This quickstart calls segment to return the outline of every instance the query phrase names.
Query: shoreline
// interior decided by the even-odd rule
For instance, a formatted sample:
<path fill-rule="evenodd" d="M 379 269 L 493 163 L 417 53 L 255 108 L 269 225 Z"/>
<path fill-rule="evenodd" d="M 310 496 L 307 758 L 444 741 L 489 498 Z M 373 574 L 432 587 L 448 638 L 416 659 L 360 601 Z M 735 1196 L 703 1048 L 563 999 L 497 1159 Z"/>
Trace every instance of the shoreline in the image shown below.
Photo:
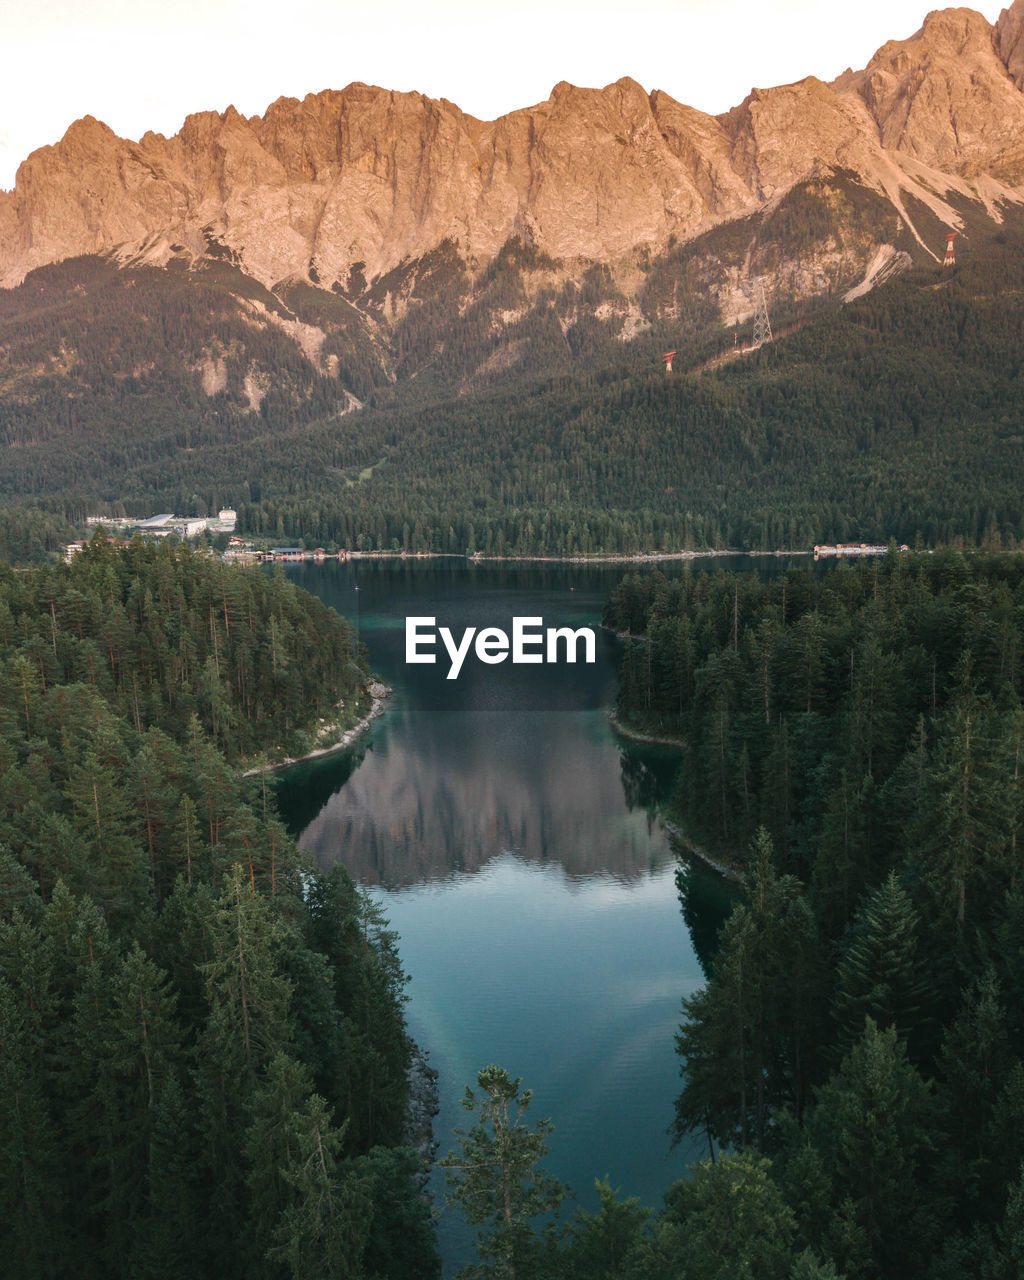
<path fill-rule="evenodd" d="M 732 556 L 781 558 L 795 556 L 813 556 L 814 552 L 808 549 L 740 550 L 726 548 L 661 552 L 631 552 L 585 555 L 485 555 L 481 553 L 386 551 L 349 551 L 344 554 L 332 553 L 319 557 L 309 551 L 297 556 L 251 560 L 245 563 L 298 563 L 337 560 L 342 563 L 361 560 L 368 561 L 391 560 L 417 561 L 441 559 L 462 560 L 469 564 L 513 563 L 527 564 L 534 563 L 565 564 L 581 566 L 609 564 L 640 565 Z"/>
<path fill-rule="evenodd" d="M 685 749 L 685 742 L 680 738 L 650 734 L 626 725 L 617 719 L 613 712 L 610 712 L 608 718 L 613 731 L 625 739 L 642 744 L 655 745 L 670 747 L 681 751 Z"/>
<path fill-rule="evenodd" d="M 672 844 L 678 844 L 688 854 L 693 856 L 723 878 L 738 883 L 742 882 L 742 875 L 740 871 L 712 857 L 704 850 L 692 842 L 688 836 L 659 810 L 657 816 L 658 823 L 668 835 Z M 627 740 L 644 745 L 662 746 L 681 751 L 686 748 L 682 739 L 644 733 L 626 726 L 617 720 L 613 712 L 609 712 L 609 722 L 614 732 Z M 680 851 L 673 849 L 678 858 Z"/>
<path fill-rule="evenodd" d="M 372 700 L 370 709 L 355 725 L 344 731 L 337 741 L 327 746 L 316 748 L 297 757 L 286 757 L 282 760 L 268 762 L 245 771 L 243 777 L 255 776 L 262 773 L 278 771 L 300 763 L 325 756 L 348 747 L 383 713 L 387 699 L 393 694 L 393 689 L 377 681 L 371 681 L 366 690 L 371 693 Z"/>
<path fill-rule="evenodd" d="M 715 549 L 711 550 L 684 550 L 669 552 L 640 552 L 567 556 L 545 555 L 493 555 L 487 556 L 477 553 L 463 557 L 470 563 L 559 563 L 579 565 L 600 564 L 639 564 L 691 559 L 754 554 L 730 549 Z M 791 554 L 787 552 L 770 552 L 769 554 Z"/>
<path fill-rule="evenodd" d="M 679 843 L 685 851 L 695 857 L 724 878 L 737 883 L 742 883 L 742 874 L 736 869 L 718 861 L 692 842 L 680 828 L 659 813 L 659 822 L 671 839 Z"/>

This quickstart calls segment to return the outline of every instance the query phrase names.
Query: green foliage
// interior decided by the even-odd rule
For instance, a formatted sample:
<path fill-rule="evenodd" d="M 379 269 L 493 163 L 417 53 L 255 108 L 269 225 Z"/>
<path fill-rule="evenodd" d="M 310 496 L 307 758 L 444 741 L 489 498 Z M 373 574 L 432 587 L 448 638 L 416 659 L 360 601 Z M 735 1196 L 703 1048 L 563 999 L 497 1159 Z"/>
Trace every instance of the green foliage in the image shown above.
<path fill-rule="evenodd" d="M 400 1277 L 404 1280 L 440 1280 L 441 1264 L 435 1245 L 435 1227 L 431 1204 L 425 1195 L 409 1196 L 410 1181 L 419 1185 L 423 1172 L 422 1156 L 410 1148 L 378 1146 L 352 1162 L 352 1169 L 370 1185 L 373 1214 L 364 1248 L 363 1267 L 368 1277 Z"/>
<path fill-rule="evenodd" d="M 278 1242 L 270 1256 L 285 1262 L 290 1280 L 361 1280 L 363 1273 L 361 1260 L 373 1214 L 370 1184 L 355 1172 L 338 1166 L 341 1135 L 332 1128 L 325 1100 L 313 1094 L 300 1111 L 291 1117 L 295 1136 L 295 1155 L 289 1166 L 282 1167 L 282 1176 L 291 1193 L 276 1233 Z"/>
<path fill-rule="evenodd" d="M 23 503 L 0 508 L 0 561 L 15 564 L 37 563 L 52 560 L 67 543 L 77 538 L 77 531 L 69 521 L 61 515 Z"/>
<path fill-rule="evenodd" d="M 418 1157 L 403 1147 L 410 1045 L 403 1017 L 405 979 L 388 925 L 338 869 L 323 888 L 282 828 L 265 787 L 236 773 L 210 735 L 235 755 L 282 729 L 260 686 L 265 671 L 300 724 L 304 666 L 318 647 L 330 699 L 364 679 L 344 624 L 281 580 L 229 570 L 182 548 L 114 547 L 97 538 L 72 565 L 0 575 L 0 1245 L 11 1280 L 74 1274 L 86 1280 L 180 1280 L 203 1273 L 258 1280 L 335 1275 L 362 1280 L 414 1238 L 420 1261 L 405 1274 L 436 1278 L 434 1239 L 420 1199 Z M 205 709 L 195 675 L 212 664 L 221 702 Z"/>
<path fill-rule="evenodd" d="M 365 658 L 358 650 L 353 629 L 318 600 L 297 590 L 282 577 L 227 566 L 185 546 L 134 542 L 121 548 L 97 534 L 71 562 L 18 575 L 0 567 L 0 659 L 24 691 L 37 680 L 51 696 L 43 703 L 43 715 L 55 718 L 78 776 L 81 827 L 96 802 L 90 787 L 103 785 L 104 756 L 92 762 L 76 753 L 75 733 L 89 728 L 69 725 L 60 688 L 81 683 L 137 728 L 151 728 L 147 754 L 139 761 L 149 844 L 169 839 L 182 815 L 169 816 L 181 793 L 168 760 L 173 751 L 165 735 L 189 746 L 197 763 L 202 753 L 198 735 L 205 731 L 219 750 L 231 760 L 260 751 L 293 751 L 305 745 L 309 728 L 323 717 L 354 719 L 367 675 Z"/>
<path fill-rule="evenodd" d="M 999 893 L 1009 884 L 1020 806 L 1020 616 L 1017 604 L 1024 590 L 1021 562 L 1014 555 L 963 556 L 955 552 L 919 556 L 895 553 L 819 575 L 791 570 L 759 581 L 754 575 L 698 574 L 671 581 L 659 573 L 627 575 L 609 596 L 603 620 L 609 628 L 645 637 L 625 651 L 616 712 L 627 723 L 680 736 L 687 748 L 675 802 L 692 836 L 735 858 L 762 822 L 769 829 L 782 865 L 812 882 L 818 910 L 829 913 L 830 932 L 844 929 L 864 888 L 887 874 L 873 849 L 878 832 L 902 840 L 914 883 L 926 884 L 948 918 L 947 943 L 969 920 L 974 895 Z"/>
<path fill-rule="evenodd" d="M 943 1213 L 928 1177 L 935 1145 L 936 1105 L 931 1089 L 906 1060 L 905 1050 L 893 1027 L 883 1032 L 868 1018 L 862 1038 L 820 1092 L 817 1105 L 807 1125 L 807 1141 L 818 1154 L 836 1220 L 827 1226 L 823 1239 L 816 1241 L 850 1276 L 906 1274 L 934 1238 Z M 856 1251 L 844 1245 L 844 1234 L 852 1230 Z"/>
<path fill-rule="evenodd" d="M 595 1181 L 600 1207 L 596 1215 L 579 1208 L 568 1229 L 570 1240 L 565 1252 L 564 1274 L 592 1280 L 614 1280 L 623 1273 L 627 1260 L 641 1244 L 646 1224 L 652 1216 L 653 1210 L 642 1205 L 635 1196 L 622 1202 L 606 1177 Z"/>
<path fill-rule="evenodd" d="M 662 1271 L 656 1262 L 650 1274 L 692 1275 L 703 1280 L 782 1280 L 790 1274 L 796 1217 L 769 1176 L 770 1162 L 746 1152 L 696 1166 L 690 1179 L 673 1184 L 666 1196 L 666 1208 L 653 1239 L 653 1255 L 668 1253 L 672 1269 Z"/>
<path fill-rule="evenodd" d="M 709 985 L 683 1002 L 684 1021 L 676 1040 L 686 1084 L 677 1101 L 673 1132 L 677 1141 L 690 1130 L 705 1133 L 713 1154 L 713 1139 L 725 1146 L 767 1148 L 773 1131 L 772 1118 L 783 1106 L 802 1112 L 809 1088 L 810 1070 L 820 1038 L 821 956 L 814 920 L 796 878 L 776 876 L 770 841 L 763 831 L 758 834 L 745 882 L 745 902 L 735 907 L 723 928 Z"/>
<path fill-rule="evenodd" d="M 525 1280 L 543 1271 L 543 1243 L 532 1220 L 559 1208 L 566 1190 L 538 1165 L 547 1152 L 547 1139 L 553 1127 L 548 1119 L 530 1125 L 526 1118 L 532 1092 L 521 1089 L 521 1078 L 512 1079 L 504 1069 L 490 1064 L 478 1073 L 479 1096 L 467 1086 L 462 1105 L 478 1119 L 469 1131 L 456 1127 L 461 1150 L 451 1152 L 438 1163 L 447 1170 L 448 1204 L 459 1208 L 470 1225 L 483 1227 L 477 1242 L 478 1265 L 467 1268 L 465 1274 Z"/>
<path fill-rule="evenodd" d="M 837 300 L 852 282 L 838 268 L 825 299 L 771 298 L 779 341 L 744 358 L 713 364 L 731 351 L 734 334 L 716 312 L 708 285 L 744 270 L 770 272 L 788 255 L 821 247 L 841 262 L 857 261 L 879 240 L 919 251 L 881 199 L 838 171 L 800 185 L 769 211 L 710 232 L 647 263 L 641 322 L 600 265 L 552 264 L 530 244 L 514 238 L 482 269 L 464 261 L 451 241 L 368 284 L 356 271 L 346 295 L 292 282 L 271 293 L 226 261 L 191 270 L 118 269 L 88 258 L 45 268 L 0 298 L 0 439 L 12 445 L 0 462 L 0 496 L 46 499 L 58 518 L 80 519 L 98 502 L 111 511 L 211 510 L 231 502 L 248 532 L 315 546 L 489 554 L 591 554 L 724 546 L 771 549 L 835 541 L 1017 543 L 1024 534 L 1021 500 L 1013 479 L 1021 463 L 1019 349 L 1024 317 L 1020 222 L 1010 209 L 999 231 L 970 206 L 971 252 L 954 274 L 927 264 L 840 308 Z M 261 322 L 263 315 L 315 325 L 324 335 L 316 362 L 307 358 L 280 324 Z M 666 378 L 659 355 L 677 349 L 676 373 Z M 268 385 L 257 410 L 253 377 Z M 349 413 L 353 391 L 366 407 Z"/>
<path fill-rule="evenodd" d="M 684 1079 L 672 1131 L 725 1147 L 770 1150 L 773 1176 L 796 1216 L 802 1271 L 836 1268 L 848 1277 L 903 1278 L 1006 1275 L 1003 1219 L 1021 1166 L 1024 1107 L 1024 1028 L 1016 996 L 1024 979 L 1024 905 L 1019 872 L 1022 737 L 1021 682 L 1024 564 L 1017 555 L 899 554 L 886 557 L 818 575 L 788 571 L 759 580 L 747 575 L 628 575 L 608 597 L 605 625 L 638 637 L 624 652 L 617 711 L 625 721 L 677 734 L 684 744 L 673 817 L 693 836 L 742 869 L 744 895 L 723 928 L 706 987 L 687 999 L 677 1041 Z"/>
<path fill-rule="evenodd" d="M 918 947 L 918 916 L 908 895 L 891 872 L 884 884 L 868 895 L 854 918 L 848 942 L 838 965 L 832 1012 L 837 1024 L 837 1047 L 842 1055 L 862 1037 L 867 1016 L 880 1028 L 895 1027 L 902 1040 L 918 1045 L 928 1014 L 930 988 Z"/>

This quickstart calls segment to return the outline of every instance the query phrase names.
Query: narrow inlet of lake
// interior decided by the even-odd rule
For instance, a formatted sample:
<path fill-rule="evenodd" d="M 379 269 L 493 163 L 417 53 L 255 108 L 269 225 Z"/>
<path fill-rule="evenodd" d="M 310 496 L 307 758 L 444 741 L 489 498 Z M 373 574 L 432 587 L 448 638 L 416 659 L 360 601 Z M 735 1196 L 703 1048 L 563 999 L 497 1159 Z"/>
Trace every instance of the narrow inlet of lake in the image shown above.
<path fill-rule="evenodd" d="M 707 954 L 731 901 L 727 887 L 699 868 L 686 876 L 684 921 L 672 850 L 654 815 L 679 763 L 675 751 L 623 742 L 608 724 L 621 645 L 599 629 L 594 665 L 486 666 L 470 658 L 458 680 L 445 679 L 449 664 L 405 665 L 405 617 L 433 617 L 457 636 L 467 627 L 497 626 L 510 633 L 513 617 L 542 617 L 546 626 L 598 626 L 605 595 L 624 570 L 566 565 L 475 566 L 462 561 L 360 562 L 296 565 L 288 576 L 357 623 L 373 669 L 395 690 L 385 713 L 352 749 L 297 766 L 279 777 L 278 804 L 301 846 L 325 867 L 339 861 L 379 901 L 397 934 L 408 984 L 408 1028 L 439 1073 L 440 1105 L 434 1128 L 441 1155 L 455 1145 L 454 1126 L 473 1123 L 460 1098 L 484 1065 L 497 1062 L 533 1090 L 532 1113 L 555 1123 L 545 1168 L 572 1188 L 578 1205 L 595 1209 L 594 1180 L 606 1176 L 622 1193 L 659 1208 L 664 1190 L 704 1153 L 696 1145 L 672 1150 L 667 1133 L 681 1079 L 674 1044 L 682 998 L 702 985 Z M 444 1213 L 438 1231 L 447 1274 L 467 1260 L 471 1238 L 452 1213 Z M 442 1205 L 443 1179 L 434 1175 L 435 1203 Z"/>

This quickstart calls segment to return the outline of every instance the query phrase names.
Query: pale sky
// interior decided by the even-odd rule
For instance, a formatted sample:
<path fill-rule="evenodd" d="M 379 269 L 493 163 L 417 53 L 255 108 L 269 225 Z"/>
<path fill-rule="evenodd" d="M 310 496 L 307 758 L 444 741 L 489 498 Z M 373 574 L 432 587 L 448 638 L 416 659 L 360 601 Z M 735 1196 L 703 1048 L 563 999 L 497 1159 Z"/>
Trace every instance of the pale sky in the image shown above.
<path fill-rule="evenodd" d="M 637 0 L 628 10 L 622 0 L 505 0 L 357 3 L 350 0 L 142 0 L 0 0 L 0 188 L 10 189 L 18 163 L 34 148 L 58 141 L 73 120 L 91 113 L 124 137 L 136 139 L 149 129 L 173 135 L 190 112 L 234 106 L 245 115 L 261 114 L 275 98 L 344 87 L 355 80 L 445 98 L 484 120 L 544 100 L 559 80 L 596 88 L 626 75 L 700 110 L 719 113 L 742 101 L 750 89 L 789 82 L 811 74 L 831 80 L 849 66 L 862 67 L 882 43 L 914 34 L 928 10 L 927 0 L 864 0 L 852 5 L 791 0 Z M 991 23 L 1004 5 L 978 7 Z"/>

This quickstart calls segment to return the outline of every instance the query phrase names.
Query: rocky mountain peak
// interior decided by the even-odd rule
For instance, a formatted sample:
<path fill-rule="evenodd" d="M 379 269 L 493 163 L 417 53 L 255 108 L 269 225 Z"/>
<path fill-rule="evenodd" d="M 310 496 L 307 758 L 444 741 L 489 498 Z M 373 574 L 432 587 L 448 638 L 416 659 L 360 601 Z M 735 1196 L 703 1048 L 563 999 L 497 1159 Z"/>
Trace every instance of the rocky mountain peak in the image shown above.
<path fill-rule="evenodd" d="M 996 51 L 1018 89 L 1024 89 L 1024 0 L 1015 0 L 1010 8 L 1002 10 L 993 30 L 993 40 Z"/>
<path fill-rule="evenodd" d="M 855 94 L 864 102 L 876 124 L 882 147 L 949 173 L 971 175 L 983 169 L 1000 177 L 1004 154 L 1015 150 L 1024 124 L 1024 98 L 1009 77 L 991 28 L 983 16 L 969 9 L 957 8 L 930 12 L 919 30 L 907 39 L 891 41 L 882 46 L 861 72 L 847 72 L 832 86 L 840 93 Z"/>
<path fill-rule="evenodd" d="M 931 12 L 915 35 L 883 45 L 863 70 L 848 72 L 829 85 L 812 76 L 789 85 L 754 90 L 738 107 L 715 118 L 625 77 L 598 90 L 559 82 L 546 101 L 485 123 L 448 102 L 362 84 L 273 102 L 262 116 L 244 117 L 235 108 L 191 114 L 171 139 L 149 132 L 137 143 L 123 140 L 91 116 L 75 123 L 59 143 L 34 152 L 20 167 L 15 192 L 0 196 L 0 284 L 14 284 L 35 266 L 75 254 L 101 252 L 159 263 L 173 253 L 231 252 L 244 269 L 267 285 L 292 277 L 344 288 L 355 265 L 368 281 L 451 240 L 466 257 L 486 262 L 518 228 L 529 227 L 538 247 L 556 258 L 611 262 L 694 235 L 719 221 L 751 213 L 824 165 L 851 171 L 900 207 L 901 190 L 917 191 L 942 218 L 956 219 L 935 193 L 953 187 L 987 202 L 1018 197 L 1024 172 L 1024 0 L 1016 0 L 993 27 L 969 8 Z"/>

